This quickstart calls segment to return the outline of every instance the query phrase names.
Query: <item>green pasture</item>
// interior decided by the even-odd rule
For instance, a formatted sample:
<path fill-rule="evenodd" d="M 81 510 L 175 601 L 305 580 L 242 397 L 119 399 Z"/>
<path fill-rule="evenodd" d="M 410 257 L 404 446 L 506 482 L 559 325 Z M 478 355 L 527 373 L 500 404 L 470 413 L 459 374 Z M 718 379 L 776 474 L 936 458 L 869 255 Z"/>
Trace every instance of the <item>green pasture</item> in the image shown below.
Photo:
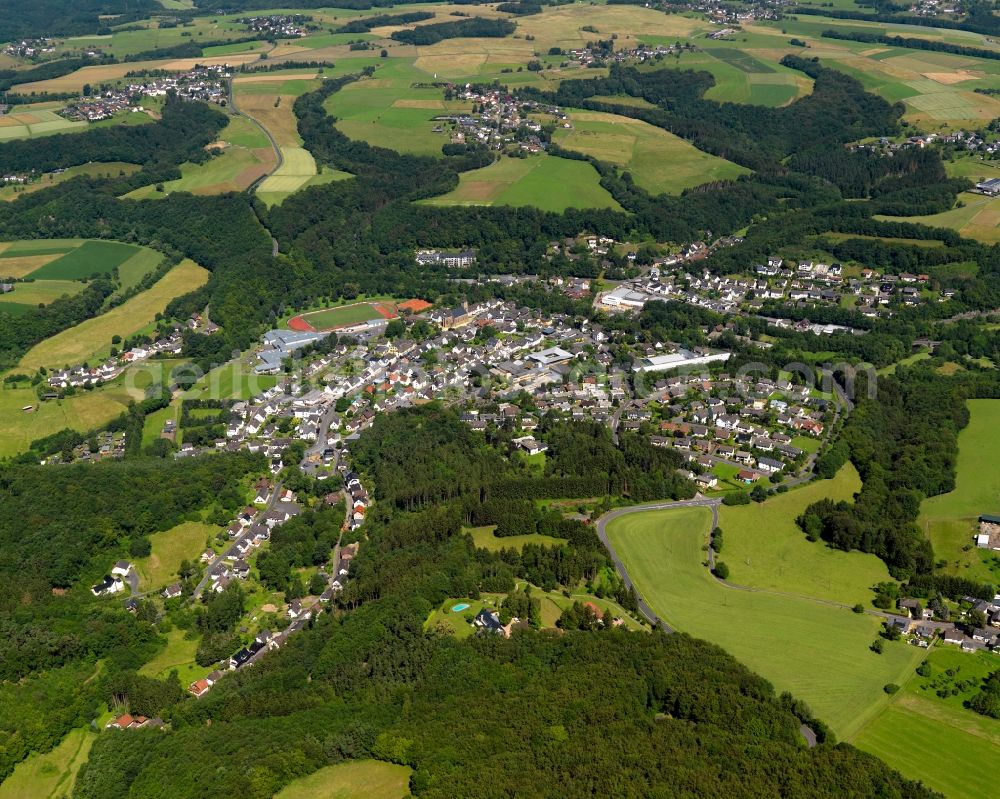
<path fill-rule="evenodd" d="M 154 658 L 143 665 L 137 672 L 142 675 L 162 679 L 167 677 L 172 670 L 177 670 L 182 685 L 185 689 L 190 683 L 208 674 L 210 669 L 198 666 L 195 661 L 195 656 L 199 642 L 198 636 L 188 638 L 186 630 L 176 627 L 165 634 L 167 645 Z"/>
<path fill-rule="evenodd" d="M 997 468 L 996 450 L 1000 444 L 1000 400 L 974 399 L 968 401 L 970 423 L 960 432 L 955 491 L 927 499 L 922 504 L 918 522 L 933 545 L 936 557 L 947 560 L 946 571 L 974 579 L 996 581 L 997 574 L 991 572 L 984 560 L 985 553 L 974 548 L 973 536 L 977 530 L 977 519 L 982 514 L 1000 515 L 1000 472 Z"/>
<path fill-rule="evenodd" d="M 353 760 L 336 765 L 324 767 L 307 776 L 293 781 L 275 795 L 275 799 L 380 799 L 403 799 L 409 796 L 409 782 L 411 771 L 410 767 L 371 760 Z"/>
<path fill-rule="evenodd" d="M 765 503 L 720 507 L 719 525 L 723 531 L 724 545 L 720 558 L 730 567 L 730 581 L 737 584 L 836 602 L 849 606 L 870 600 L 872 585 L 891 579 L 884 562 L 873 555 L 833 549 L 821 541 L 810 542 L 794 521 L 808 505 L 823 498 L 851 501 L 854 493 L 860 490 L 861 481 L 854 467 L 848 463 L 833 480 L 816 481 L 794 490 L 771 497 Z"/>
<path fill-rule="evenodd" d="M 244 400 L 256 395 L 275 385 L 279 378 L 275 375 L 259 375 L 254 372 L 251 364 L 241 359 L 227 362 L 213 369 L 203 376 L 188 390 L 184 394 L 184 398 L 223 399 Z"/>
<path fill-rule="evenodd" d="M 609 193 L 599 185 L 599 175 L 589 163 L 544 155 L 525 158 L 503 157 L 487 167 L 462 173 L 458 187 L 453 191 L 425 201 L 437 205 L 493 205 L 534 206 L 544 210 L 561 212 L 569 208 L 620 208 Z"/>
<path fill-rule="evenodd" d="M 0 188 L 0 200 L 12 201 L 24 194 L 29 194 L 58 184 L 79 176 L 102 177 L 117 177 L 123 174 L 129 175 L 141 169 L 138 165 L 121 162 L 102 162 L 82 165 L 68 168 L 61 173 L 48 173 L 36 182 L 25 185 L 11 185 Z"/>
<path fill-rule="evenodd" d="M 878 756 L 891 766 L 941 792 L 951 799 L 978 799 L 991 793 L 993 789 L 992 775 L 1000 768 L 1000 722 L 977 714 L 963 707 L 962 703 L 976 693 L 982 677 L 1000 668 L 1000 657 L 985 652 L 966 653 L 957 648 L 938 644 L 927 654 L 932 673 L 927 678 L 914 674 L 886 708 L 852 740 L 855 745 Z M 937 688 L 958 691 L 944 698 L 937 696 Z M 968 680 L 973 686 L 961 691 L 958 684 Z"/>
<path fill-rule="evenodd" d="M 704 566 L 704 548 L 711 522 L 711 512 L 704 507 L 632 514 L 613 521 L 607 532 L 642 596 L 667 623 L 683 631 L 718 644 L 773 683 L 778 691 L 788 690 L 801 699 L 842 738 L 858 730 L 889 701 L 881 687 L 890 682 L 901 683 L 919 661 L 921 653 L 901 642 L 889 643 L 881 656 L 868 650 L 882 625 L 877 618 L 852 612 L 815 599 L 755 590 L 738 590 L 721 585 Z M 723 550 L 723 561 L 732 561 Z"/>
<path fill-rule="evenodd" d="M 570 110 L 572 130 L 558 129 L 553 139 L 564 148 L 578 151 L 628 170 L 638 185 L 652 193 L 679 193 L 685 189 L 704 183 L 730 179 L 749 173 L 747 169 L 699 150 L 687 141 L 668 132 L 644 122 L 617 115 L 597 112 Z"/>

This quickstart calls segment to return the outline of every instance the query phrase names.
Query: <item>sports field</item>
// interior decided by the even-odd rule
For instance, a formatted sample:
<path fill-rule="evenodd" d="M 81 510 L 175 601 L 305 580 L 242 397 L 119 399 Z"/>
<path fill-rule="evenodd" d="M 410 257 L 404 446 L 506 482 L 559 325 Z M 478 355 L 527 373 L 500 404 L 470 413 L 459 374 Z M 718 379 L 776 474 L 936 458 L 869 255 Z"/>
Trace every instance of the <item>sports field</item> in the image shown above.
<path fill-rule="evenodd" d="M 52 110 L 37 109 L 28 111 L 10 113 L 0 116 L 0 142 L 23 138 L 28 138 L 59 133 L 83 130 L 88 127 L 88 123 L 81 121 L 71 121 L 60 116 Z"/>
<path fill-rule="evenodd" d="M 637 184 L 651 193 L 678 193 L 687 188 L 714 181 L 733 179 L 742 174 L 748 174 L 749 170 L 725 160 L 701 151 L 688 142 L 662 129 L 641 121 L 618 115 L 587 111 L 570 110 L 571 130 L 558 129 L 553 140 L 562 147 L 580 152 L 611 163 L 630 171 Z"/>
<path fill-rule="evenodd" d="M 42 366 L 55 367 L 78 364 L 91 359 L 107 356 L 112 336 L 118 335 L 124 338 L 137 332 L 153 322 L 156 314 L 162 312 L 170 301 L 203 285 L 208 280 L 208 272 L 187 259 L 176 266 L 149 289 L 133 297 L 124 303 L 97 317 L 89 319 L 54 336 L 33 347 L 21 360 L 18 369 L 32 371 Z"/>
<path fill-rule="evenodd" d="M 392 318 L 396 316 L 394 303 L 380 303 L 361 302 L 308 313 L 292 317 L 288 322 L 288 327 L 293 330 L 308 331 L 327 331 L 359 324 L 381 318 Z"/>
<path fill-rule="evenodd" d="M 409 767 L 372 760 L 358 760 L 322 768 L 308 776 L 295 780 L 275 795 L 275 799 L 370 799 L 402 799 L 409 796 L 409 780 L 411 771 Z"/>
<path fill-rule="evenodd" d="M 544 155 L 525 158 L 503 157 L 489 166 L 461 173 L 459 187 L 449 193 L 426 200 L 427 204 L 444 205 L 487 205 L 534 206 L 547 211 L 561 212 L 569 208 L 612 208 L 620 211 L 620 206 L 599 183 L 599 175 L 589 163 Z"/>
<path fill-rule="evenodd" d="M 730 579 L 733 583 L 837 602 L 849 606 L 861 601 L 867 605 L 872 597 L 871 585 L 891 579 L 884 563 L 873 555 L 834 549 L 821 542 L 810 542 L 794 521 L 809 504 L 823 498 L 851 501 L 854 493 L 860 490 L 861 481 L 853 465 L 847 464 L 833 480 L 816 481 L 794 490 L 773 496 L 764 503 L 721 507 L 719 524 L 723 532 L 724 546 L 720 557 L 730 567 Z"/>
<path fill-rule="evenodd" d="M 997 467 L 996 449 L 1000 446 L 1000 400 L 974 399 L 968 401 L 971 422 L 960 432 L 955 491 L 928 499 L 922 503 L 918 522 L 933 544 L 935 557 L 947 560 L 946 570 L 953 574 L 995 582 L 998 576 L 987 567 L 983 553 L 972 546 L 978 518 L 982 514 L 1000 515 L 1000 471 Z"/>
<path fill-rule="evenodd" d="M 151 554 L 147 557 L 134 561 L 140 578 L 140 590 L 157 589 L 177 580 L 177 572 L 182 560 L 186 559 L 195 562 L 205 548 L 207 538 L 218 531 L 216 527 L 200 522 L 188 521 L 168 530 L 155 533 L 149 536 L 152 547 Z"/>
<path fill-rule="evenodd" d="M 712 514 L 705 507 L 637 513 L 613 521 L 607 531 L 642 596 L 671 626 L 718 644 L 773 683 L 778 691 L 787 690 L 806 702 L 841 738 L 853 734 L 889 702 L 881 686 L 903 681 L 920 660 L 920 651 L 901 642 L 889 643 L 881 656 L 868 651 L 880 628 L 879 620 L 812 599 L 729 588 L 714 580 L 702 562 Z"/>

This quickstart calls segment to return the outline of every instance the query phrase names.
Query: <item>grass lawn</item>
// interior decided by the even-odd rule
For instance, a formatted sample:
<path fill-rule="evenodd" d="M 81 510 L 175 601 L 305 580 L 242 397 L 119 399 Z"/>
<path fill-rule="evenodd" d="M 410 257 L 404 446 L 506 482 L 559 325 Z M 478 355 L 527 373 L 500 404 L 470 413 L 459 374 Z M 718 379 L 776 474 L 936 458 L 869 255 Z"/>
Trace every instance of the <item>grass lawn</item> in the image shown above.
<path fill-rule="evenodd" d="M 310 775 L 295 780 L 275 795 L 275 799 L 402 799 L 409 796 L 409 780 L 411 771 L 409 767 L 372 760 L 358 760 L 322 768 Z"/>
<path fill-rule="evenodd" d="M 196 561 L 201 552 L 205 549 L 207 537 L 219 531 L 216 527 L 202 522 L 185 522 L 169 530 L 155 533 L 150 536 L 152 551 L 148 557 L 136 560 L 135 564 L 140 577 L 140 590 L 144 591 L 161 588 L 177 580 L 177 572 L 182 560 L 186 559 Z"/>
<path fill-rule="evenodd" d="M 110 350 L 112 336 L 117 334 L 125 338 L 137 332 L 153 322 L 156 314 L 162 312 L 171 300 L 203 285 L 208 280 L 208 272 L 188 259 L 176 266 L 149 289 L 133 297 L 126 302 L 101 315 L 83 322 L 41 342 L 26 353 L 19 365 L 19 369 L 33 371 L 41 366 L 56 367 L 79 364 L 85 361 L 106 356 Z"/>
<path fill-rule="evenodd" d="M 833 480 L 821 480 L 770 498 L 764 503 L 721 507 L 719 524 L 724 534 L 724 547 L 720 556 L 730 568 L 730 579 L 733 583 L 837 602 L 848 605 L 871 600 L 871 585 L 891 579 L 884 562 L 873 555 L 834 549 L 821 542 L 810 542 L 794 521 L 810 504 L 823 498 L 850 501 L 862 484 L 853 465 L 847 464 Z"/>
<path fill-rule="evenodd" d="M 891 766 L 925 782 L 929 786 L 955 799 L 978 799 L 994 791 L 992 776 L 1000 767 L 1000 722 L 978 715 L 962 706 L 963 701 L 976 693 L 980 679 L 1000 667 L 1000 657 L 987 653 L 965 653 L 956 648 L 939 645 L 928 654 L 933 673 L 927 678 L 914 674 L 884 711 L 860 732 L 851 743 L 880 757 Z M 937 688 L 950 689 L 963 681 L 969 681 L 973 687 L 946 698 L 936 696 Z M 955 672 L 952 678 L 945 673 L 949 668 Z"/>
<path fill-rule="evenodd" d="M 179 403 L 172 403 L 166 407 L 146 415 L 144 422 L 142 441 L 142 447 L 149 446 L 154 441 L 159 438 L 165 423 L 169 419 L 173 419 L 179 423 L 179 414 L 180 410 Z"/>
<path fill-rule="evenodd" d="M 424 625 L 425 630 L 437 629 L 442 632 L 455 635 L 459 639 L 471 637 L 475 632 L 475 628 L 468 622 L 485 607 L 494 610 L 498 610 L 503 594 L 482 594 L 481 599 L 462 598 L 448 599 L 443 602 L 440 607 L 430 614 Z M 466 603 L 469 607 L 459 611 L 452 611 L 453 606 Z"/>
<path fill-rule="evenodd" d="M 563 148 L 578 151 L 618 166 L 631 172 L 637 184 L 651 193 L 678 193 L 685 189 L 704 183 L 735 178 L 750 171 L 733 163 L 701 151 L 688 142 L 662 129 L 641 121 L 618 115 L 589 111 L 569 111 L 573 126 L 570 130 L 558 129 L 553 138 Z"/>
<path fill-rule="evenodd" d="M 855 732 L 889 702 L 881 687 L 890 682 L 901 683 L 918 663 L 922 653 L 900 642 L 888 644 L 881 656 L 868 651 L 881 626 L 875 617 L 857 614 L 810 599 L 776 595 L 765 591 L 741 591 L 720 585 L 704 567 L 704 546 L 711 522 L 711 512 L 703 507 L 633 514 L 614 521 L 607 531 L 641 594 L 659 615 L 676 628 L 719 644 L 774 684 L 778 691 L 789 690 L 813 709 L 842 738 Z"/>
<path fill-rule="evenodd" d="M 476 546 L 494 552 L 504 548 L 521 550 L 525 544 L 529 543 L 550 546 L 559 545 L 565 543 L 564 539 L 557 538 L 540 534 L 531 534 L 503 537 L 498 537 L 494 535 L 495 526 L 485 526 L 473 528 L 465 528 L 464 531 L 471 535 Z"/>
<path fill-rule="evenodd" d="M 968 401 L 971 422 L 959 433 L 959 448 L 955 491 L 923 501 L 918 522 L 933 545 L 936 557 L 947 559 L 947 572 L 975 579 L 994 581 L 997 575 L 989 570 L 984 560 L 984 553 L 976 549 L 972 537 L 977 530 L 977 520 L 980 514 L 1000 514 L 1000 471 L 996 466 L 996 454 L 1000 441 L 1000 400 L 974 399 Z"/>
<path fill-rule="evenodd" d="M 17 765 L 11 775 L 0 784 L 0 799 L 60 799 L 71 794 L 78 771 L 88 757 L 90 750 L 98 735 L 86 726 L 71 730 L 54 749 L 44 754 L 33 754 Z"/>
<path fill-rule="evenodd" d="M 454 191 L 425 201 L 437 205 L 489 205 L 534 206 L 543 210 L 562 212 L 569 208 L 620 208 L 609 193 L 599 185 L 599 175 L 589 163 L 543 155 L 521 159 L 505 157 L 486 167 L 462 173 L 458 187 Z"/>
<path fill-rule="evenodd" d="M 57 259 L 46 264 L 33 272 L 29 276 L 39 280 L 77 280 L 97 274 L 106 275 L 127 261 L 139 252 L 139 248 L 133 245 L 112 241 L 91 240 L 85 242 L 79 247 Z"/>
<path fill-rule="evenodd" d="M 182 686 L 186 687 L 192 682 L 209 673 L 211 668 L 198 666 L 194 660 L 199 642 L 198 636 L 191 639 L 186 637 L 186 631 L 176 627 L 166 634 L 167 646 L 155 657 L 140 668 L 138 674 L 163 679 L 173 670 L 177 670 Z"/>

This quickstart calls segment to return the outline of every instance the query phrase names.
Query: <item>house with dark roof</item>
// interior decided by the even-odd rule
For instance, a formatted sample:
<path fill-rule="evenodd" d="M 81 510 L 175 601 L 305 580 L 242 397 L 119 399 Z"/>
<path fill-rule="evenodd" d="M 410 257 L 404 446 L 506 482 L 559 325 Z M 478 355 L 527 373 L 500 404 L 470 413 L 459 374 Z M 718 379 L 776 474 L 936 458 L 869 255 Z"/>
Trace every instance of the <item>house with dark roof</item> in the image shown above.
<path fill-rule="evenodd" d="M 504 629 L 499 620 L 499 615 L 484 608 L 476 615 L 473 623 L 479 630 L 488 633 L 504 634 Z"/>

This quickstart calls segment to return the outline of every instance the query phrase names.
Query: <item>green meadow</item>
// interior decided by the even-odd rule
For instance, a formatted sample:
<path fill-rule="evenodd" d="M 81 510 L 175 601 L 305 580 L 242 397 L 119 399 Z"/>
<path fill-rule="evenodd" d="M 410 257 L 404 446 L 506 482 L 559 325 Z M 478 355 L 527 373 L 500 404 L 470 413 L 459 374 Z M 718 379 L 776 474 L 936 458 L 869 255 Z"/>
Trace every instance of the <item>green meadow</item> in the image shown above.
<path fill-rule="evenodd" d="M 931 541 L 937 558 L 946 559 L 948 572 L 976 579 L 995 581 L 998 573 L 990 570 L 986 560 L 993 556 L 974 547 L 973 536 L 977 530 L 977 519 L 982 514 L 1000 514 L 1000 471 L 996 466 L 996 454 L 1000 441 L 1000 400 L 974 399 L 968 401 L 971 422 L 960 432 L 955 490 L 947 494 L 929 498 L 922 503 L 919 524 Z"/>
<path fill-rule="evenodd" d="M 275 799 L 380 799 L 403 799 L 409 796 L 409 780 L 411 771 L 409 767 L 372 760 L 356 760 L 322 768 L 311 774 L 291 782 L 276 795 Z"/>
<path fill-rule="evenodd" d="M 872 585 L 891 579 L 884 563 L 873 555 L 834 549 L 821 542 L 810 542 L 794 521 L 809 504 L 823 498 L 850 501 L 862 484 L 853 465 L 847 464 L 833 480 L 816 481 L 794 490 L 771 497 L 765 503 L 720 507 L 719 525 L 723 531 L 724 544 L 720 557 L 730 567 L 730 580 L 737 584 L 852 605 L 870 600 Z"/>
<path fill-rule="evenodd" d="M 701 151 L 688 142 L 662 129 L 641 121 L 618 115 L 596 112 L 570 110 L 572 129 L 555 131 L 554 141 L 562 147 L 581 152 L 629 171 L 638 185 L 652 193 L 679 193 L 685 189 L 705 183 L 731 179 L 750 173 L 748 169 Z"/>
<path fill-rule="evenodd" d="M 979 799 L 995 792 L 995 775 L 1000 767 L 1000 722 L 979 715 L 961 705 L 976 692 L 981 679 L 1000 667 L 1000 657 L 987 653 L 965 653 L 955 647 L 938 645 L 927 655 L 931 673 L 927 678 L 914 674 L 880 714 L 851 741 L 857 746 L 880 757 L 887 763 L 953 799 Z M 942 698 L 936 695 L 939 689 L 949 691 L 949 696 Z M 973 686 L 962 691 L 958 684 L 966 681 Z"/>
<path fill-rule="evenodd" d="M 600 184 L 597 172 L 589 163 L 544 155 L 537 155 L 526 158 L 502 157 L 492 165 L 460 174 L 460 185 L 453 191 L 426 201 L 436 205 L 491 205 L 534 206 L 544 210 L 561 212 L 569 208 L 621 208 Z"/>
<path fill-rule="evenodd" d="M 671 626 L 724 647 L 753 670 L 770 680 L 779 691 L 788 690 L 803 701 L 843 739 L 858 731 L 889 702 L 881 686 L 891 682 L 901 683 L 918 663 L 921 652 L 901 642 L 888 644 L 881 656 L 868 650 L 882 625 L 876 617 L 856 614 L 819 600 L 758 590 L 739 590 L 721 585 L 706 569 L 704 548 L 711 523 L 711 512 L 703 507 L 631 514 L 609 524 L 608 534 L 645 601 Z"/>

